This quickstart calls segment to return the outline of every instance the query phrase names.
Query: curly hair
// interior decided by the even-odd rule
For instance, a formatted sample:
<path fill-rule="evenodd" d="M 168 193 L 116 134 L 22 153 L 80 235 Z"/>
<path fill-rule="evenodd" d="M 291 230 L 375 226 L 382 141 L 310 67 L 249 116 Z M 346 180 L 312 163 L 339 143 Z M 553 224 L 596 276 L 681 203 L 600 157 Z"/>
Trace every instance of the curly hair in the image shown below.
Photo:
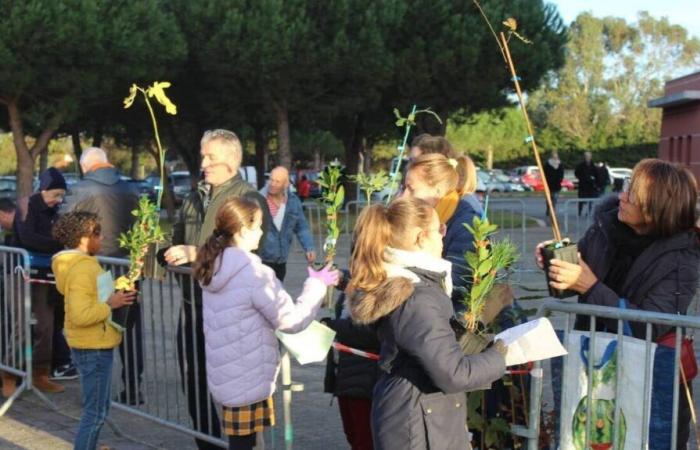
<path fill-rule="evenodd" d="M 83 211 L 71 212 L 61 217 L 54 225 L 52 230 L 52 234 L 54 238 L 67 248 L 73 249 L 79 246 L 81 238 L 94 235 L 100 231 L 100 225 L 98 216 L 94 213 Z"/>

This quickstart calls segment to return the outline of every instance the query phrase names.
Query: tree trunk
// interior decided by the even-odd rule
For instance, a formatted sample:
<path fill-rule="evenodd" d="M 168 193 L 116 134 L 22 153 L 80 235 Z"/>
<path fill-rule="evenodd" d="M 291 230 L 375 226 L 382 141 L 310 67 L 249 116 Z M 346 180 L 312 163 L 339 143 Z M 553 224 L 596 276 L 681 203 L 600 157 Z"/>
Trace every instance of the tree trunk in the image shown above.
<path fill-rule="evenodd" d="M 264 175 L 266 170 L 267 140 L 265 137 L 265 131 L 263 126 L 257 123 L 254 127 L 255 153 L 255 163 L 257 183 L 257 188 L 260 189 L 265 185 L 265 179 Z"/>
<path fill-rule="evenodd" d="M 93 147 L 101 147 L 103 138 L 103 128 L 102 123 L 103 122 L 99 121 L 96 126 L 94 132 L 92 144 Z"/>
<path fill-rule="evenodd" d="M 144 178 L 142 168 L 139 162 L 139 156 L 140 154 L 138 146 L 133 146 L 131 150 L 131 162 L 130 177 L 135 180 L 142 179 Z"/>
<path fill-rule="evenodd" d="M 358 170 L 359 153 L 363 150 L 364 132 L 364 116 L 360 113 L 356 119 L 353 133 L 350 139 L 345 142 L 345 155 L 346 175 L 356 175 Z M 346 189 L 346 195 L 349 197 L 348 200 L 356 200 L 355 190 L 351 189 L 350 190 Z"/>
<path fill-rule="evenodd" d="M 277 155 L 278 159 L 278 165 L 291 169 L 292 158 L 291 149 L 288 110 L 286 102 L 279 102 L 273 101 L 273 108 L 275 112 L 277 124 L 277 135 L 278 151 Z"/>
<path fill-rule="evenodd" d="M 73 149 L 75 157 L 75 165 L 81 178 L 83 174 L 82 169 L 79 163 L 82 155 L 82 149 L 80 137 L 80 134 L 78 130 L 73 130 L 71 134 L 71 138 L 73 146 Z"/>
<path fill-rule="evenodd" d="M 490 143 L 487 147 L 486 164 L 487 169 L 492 170 L 493 168 L 493 158 L 494 154 L 493 147 Z"/>
<path fill-rule="evenodd" d="M 48 167 L 48 148 L 46 149 L 40 153 L 39 158 L 39 172 L 40 174 L 46 171 Z"/>
<path fill-rule="evenodd" d="M 18 105 L 18 99 L 14 99 L 7 102 L 7 106 L 9 118 L 18 165 L 17 176 L 17 199 L 21 199 L 27 197 L 32 193 L 33 187 L 33 181 L 34 165 L 37 157 L 43 150 L 47 149 L 49 141 L 60 123 L 60 115 L 54 116 L 48 123 L 36 140 L 33 146 L 29 148 L 26 142 L 20 111 Z"/>

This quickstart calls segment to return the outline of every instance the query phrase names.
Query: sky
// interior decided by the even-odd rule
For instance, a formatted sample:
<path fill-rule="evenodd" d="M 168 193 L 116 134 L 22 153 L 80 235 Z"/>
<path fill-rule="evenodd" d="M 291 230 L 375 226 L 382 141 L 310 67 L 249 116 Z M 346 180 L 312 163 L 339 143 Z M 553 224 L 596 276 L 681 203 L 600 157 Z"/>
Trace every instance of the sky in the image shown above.
<path fill-rule="evenodd" d="M 611 16 L 622 17 L 629 22 L 635 20 L 638 11 L 646 10 L 654 17 L 666 16 L 671 23 L 682 25 L 695 37 L 700 38 L 700 0 L 546 0 L 557 5 L 562 17 L 567 24 L 571 23 L 580 12 L 589 11 L 598 17 Z"/>

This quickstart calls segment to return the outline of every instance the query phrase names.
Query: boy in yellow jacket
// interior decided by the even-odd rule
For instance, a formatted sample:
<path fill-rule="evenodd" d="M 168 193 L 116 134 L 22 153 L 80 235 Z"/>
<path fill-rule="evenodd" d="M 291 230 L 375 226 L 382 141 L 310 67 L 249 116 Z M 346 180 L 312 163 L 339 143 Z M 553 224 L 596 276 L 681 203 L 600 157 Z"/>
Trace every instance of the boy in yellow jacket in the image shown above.
<path fill-rule="evenodd" d="M 78 450 L 92 450 L 96 448 L 99 435 L 109 409 L 113 350 L 122 340 L 121 332 L 108 323 L 112 310 L 133 303 L 136 293 L 112 293 L 105 302 L 100 302 L 98 295 L 98 277 L 104 273 L 95 256 L 101 248 L 101 229 L 97 215 L 89 212 L 71 212 L 60 218 L 53 228 L 53 236 L 68 249 L 53 256 L 52 265 L 58 291 L 65 296 L 65 336 L 71 351 L 73 361 L 79 372 L 83 399 L 83 410 L 74 446 Z"/>

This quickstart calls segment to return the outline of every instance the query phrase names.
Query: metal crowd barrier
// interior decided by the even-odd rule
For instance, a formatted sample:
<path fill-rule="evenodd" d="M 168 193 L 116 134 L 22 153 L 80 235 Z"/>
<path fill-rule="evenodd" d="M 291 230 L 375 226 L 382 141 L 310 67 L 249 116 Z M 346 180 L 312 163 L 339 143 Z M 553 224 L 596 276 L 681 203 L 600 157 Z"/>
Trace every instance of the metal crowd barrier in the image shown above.
<path fill-rule="evenodd" d="M 32 333 L 31 326 L 35 323 L 31 311 L 29 254 L 26 250 L 12 247 L 0 246 L 0 263 L 2 267 L 2 273 L 0 291 L 0 372 L 11 374 L 19 378 L 15 392 L 0 405 L 0 417 L 6 413 L 17 398 L 25 391 L 33 393 L 54 410 L 58 408 L 44 394 L 32 386 Z"/>
<path fill-rule="evenodd" d="M 594 216 L 594 212 L 601 200 L 600 198 L 579 198 L 575 199 L 569 199 L 564 202 L 564 233 L 568 236 L 575 240 L 580 239 L 593 222 Z"/>
<path fill-rule="evenodd" d="M 515 266 L 512 281 L 517 282 L 522 279 L 522 274 L 530 270 L 526 265 L 531 261 L 528 257 L 529 250 L 527 244 L 527 220 L 525 202 L 520 199 L 514 199 L 500 198 L 496 199 L 490 198 L 488 204 L 488 209 L 487 213 L 491 223 L 499 224 L 499 229 L 494 238 L 497 239 L 508 238 L 518 247 L 521 256 Z"/>
<path fill-rule="evenodd" d="M 568 342 L 568 335 L 573 329 L 575 316 L 584 316 L 590 318 L 589 330 L 580 330 L 590 332 L 590 349 L 595 349 L 596 327 L 597 320 L 613 320 L 617 323 L 618 362 L 624 352 L 623 326 L 624 322 L 642 323 L 645 331 L 645 367 L 622 367 L 622 364 L 616 364 L 616 377 L 615 398 L 620 398 L 620 384 L 622 370 L 632 370 L 644 379 L 645 392 L 651 392 L 650 377 L 652 370 L 651 348 L 652 344 L 652 325 L 662 325 L 670 327 L 676 332 L 675 349 L 675 357 L 672 380 L 673 389 L 670 449 L 676 449 L 678 429 L 678 412 L 679 396 L 686 394 L 679 377 L 681 336 L 684 328 L 700 329 L 700 318 L 684 315 L 678 315 L 584 304 L 553 300 L 548 300 L 540 306 L 538 316 L 545 317 L 554 314 L 563 315 L 564 325 L 564 343 Z M 528 437 L 528 450 L 535 450 L 539 448 L 540 425 L 541 409 L 543 398 L 543 377 L 532 377 L 530 390 L 531 394 L 530 410 L 531 424 L 529 428 L 517 427 L 513 429 L 518 435 Z M 586 414 L 585 448 L 589 448 L 592 434 L 591 403 L 593 386 L 592 377 L 594 366 L 594 358 L 590 358 L 587 365 L 587 384 L 586 395 L 588 399 Z M 642 448 L 654 448 L 653 442 L 646 442 L 651 408 L 650 396 L 644 395 L 642 423 L 643 425 Z M 619 448 L 617 444 L 621 425 L 620 422 L 619 403 L 616 402 L 613 429 L 613 448 Z M 571 353 L 564 357 L 562 380 L 566 380 L 566 358 L 576 357 L 580 355 Z M 539 361 L 534 367 L 542 373 L 542 365 Z M 560 408 L 558 414 L 564 412 Z M 562 436 L 562 428 L 558 435 Z M 692 433 L 689 442 L 693 440 Z M 559 424 L 563 425 L 560 417 Z"/>
<path fill-rule="evenodd" d="M 197 309 L 191 299 L 198 298 L 189 268 L 168 266 L 162 279 L 146 279 L 141 282 L 139 288 L 139 312 L 131 311 L 130 316 L 134 318 L 133 324 L 124 331 L 122 347 L 116 352 L 112 379 L 113 407 L 186 434 L 192 437 L 226 448 L 228 444 L 226 437 L 217 436 L 211 424 L 220 420 L 220 406 L 213 402 L 207 388 L 204 369 L 205 359 L 203 342 L 199 341 L 194 319 Z M 290 449 L 293 438 L 290 403 L 292 392 L 303 390 L 303 385 L 291 382 L 291 372 L 288 355 L 283 355 L 280 384 L 275 396 L 275 409 L 284 421 L 274 427 L 268 427 L 264 433 L 268 448 L 279 448 L 283 440 Z M 115 278 L 127 271 L 129 261 L 122 259 L 99 257 L 100 262 L 105 270 L 110 270 Z M 184 382 L 183 373 L 189 374 L 186 378 L 191 382 Z M 189 412 L 194 410 L 193 419 Z"/>

